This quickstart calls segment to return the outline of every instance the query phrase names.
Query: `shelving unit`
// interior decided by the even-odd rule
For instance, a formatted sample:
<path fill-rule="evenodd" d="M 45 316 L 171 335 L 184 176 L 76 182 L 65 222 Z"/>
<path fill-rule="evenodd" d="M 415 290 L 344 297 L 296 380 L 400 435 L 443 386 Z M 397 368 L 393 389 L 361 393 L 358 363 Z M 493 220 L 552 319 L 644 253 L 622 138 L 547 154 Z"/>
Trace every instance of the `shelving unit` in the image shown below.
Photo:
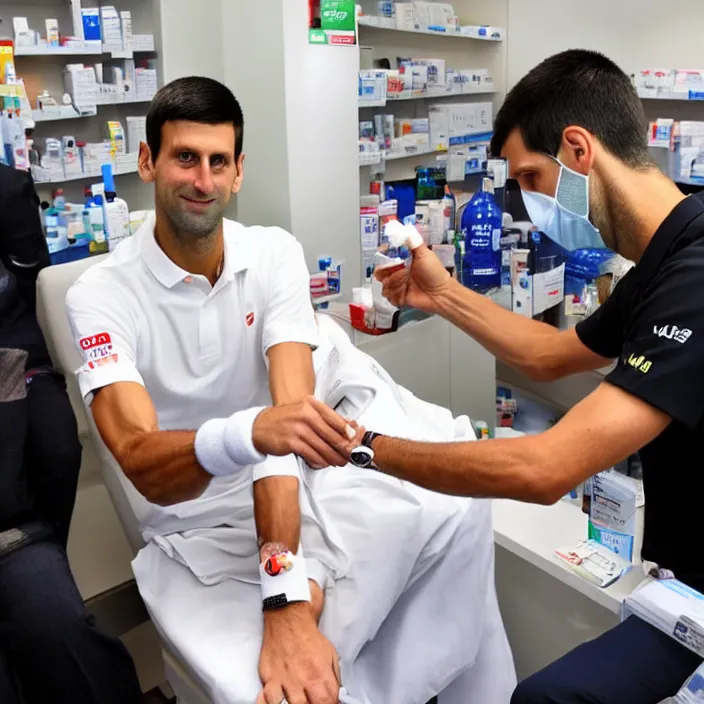
<path fill-rule="evenodd" d="M 84 106 L 81 108 L 86 114 L 64 115 L 47 114 L 40 110 L 32 110 L 32 118 L 35 123 L 53 122 L 76 119 L 85 119 L 97 116 L 98 107 L 105 106 L 138 104 L 143 103 L 149 103 L 152 98 L 140 98 L 121 101 L 97 103 L 95 106 L 86 107 Z"/>
<path fill-rule="evenodd" d="M 655 95 L 650 95 L 639 91 L 639 97 L 643 100 L 677 101 L 688 102 L 700 102 L 704 101 L 704 93 L 695 92 L 697 93 L 690 92 L 689 94 L 681 93 L 666 93 Z"/>
<path fill-rule="evenodd" d="M 70 41 L 69 46 L 49 46 L 45 44 L 14 47 L 16 73 L 24 79 L 31 108 L 37 108 L 35 97 L 46 89 L 60 104 L 64 89 L 64 68 L 67 63 L 82 63 L 89 65 L 101 62 L 111 62 L 119 67 L 125 60 L 143 58 L 157 61 L 159 85 L 163 82 L 161 58 L 158 51 L 161 47 L 161 26 L 155 23 L 154 3 L 141 0 L 118 0 L 115 4 L 118 10 L 130 10 L 132 17 L 134 43 L 126 47 L 105 44 L 99 41 Z M 50 137 L 61 139 L 66 136 L 90 143 L 103 141 L 107 136 L 106 121 L 119 120 L 127 134 L 126 116 L 144 116 L 151 96 L 133 93 L 128 100 L 95 100 L 96 104 L 79 106 L 78 114 L 67 111 L 45 114 L 37 109 L 33 109 L 31 118 L 35 124 L 32 136 L 39 151 L 44 155 L 46 139 Z M 0 0 L 2 18 L 27 17 L 30 28 L 44 33 L 44 20 L 48 17 L 56 18 L 61 36 L 71 36 L 73 28 L 70 4 L 61 0 Z M 151 190 L 143 188 L 140 180 L 135 178 L 136 168 L 133 164 L 120 168 L 119 161 L 113 172 L 120 177 L 119 195 L 125 199 L 132 210 L 153 208 L 153 194 Z M 100 180 L 100 174 L 94 172 L 50 181 L 36 180 L 36 188 L 42 200 L 50 201 L 52 189 L 63 186 L 67 200 L 82 202 L 82 186 Z M 88 2 L 84 0 L 82 5 L 87 8 Z"/>
<path fill-rule="evenodd" d="M 497 90 L 487 89 L 472 91 L 461 93 L 446 93 L 434 95 L 424 94 L 414 95 L 388 99 L 384 101 L 368 101 L 370 102 L 359 101 L 359 109 L 378 107 L 385 107 L 399 103 L 408 101 L 429 100 L 427 101 L 442 100 L 448 98 L 460 99 L 466 96 L 472 96 L 491 95 L 496 94 Z"/>
<path fill-rule="evenodd" d="M 71 176 L 56 180 L 48 181 L 42 181 L 36 182 L 36 187 L 59 185 L 75 181 L 82 181 L 89 182 L 103 177 L 100 172 L 91 173 Z M 137 173 L 138 170 L 135 166 L 127 169 L 113 169 L 113 176 L 122 176 Z"/>
<path fill-rule="evenodd" d="M 442 31 L 426 29 L 407 29 L 377 24 L 377 18 L 363 17 L 359 18 L 359 28 L 365 28 L 387 32 L 396 32 L 408 34 L 428 35 L 445 39 L 460 39 L 489 42 L 501 42 L 502 38 L 497 38 L 486 36 L 475 36 L 464 34 L 458 32 Z"/>
<path fill-rule="evenodd" d="M 103 54 L 102 45 L 90 46 L 81 46 L 77 47 L 73 46 L 55 47 L 47 45 L 37 45 L 35 46 L 19 46 L 15 47 L 14 53 L 16 57 L 43 56 L 94 56 Z"/>

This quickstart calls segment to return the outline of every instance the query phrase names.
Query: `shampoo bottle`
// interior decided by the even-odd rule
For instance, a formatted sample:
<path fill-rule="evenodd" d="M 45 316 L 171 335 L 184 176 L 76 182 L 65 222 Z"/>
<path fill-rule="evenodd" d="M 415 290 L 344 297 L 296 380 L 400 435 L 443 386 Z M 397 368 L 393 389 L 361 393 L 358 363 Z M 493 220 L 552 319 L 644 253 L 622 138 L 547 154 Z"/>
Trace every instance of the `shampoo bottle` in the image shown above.
<path fill-rule="evenodd" d="M 501 285 L 501 262 L 500 241 L 502 229 L 502 213 L 493 198 L 493 187 L 491 179 L 485 178 L 482 185 L 482 189 L 475 194 L 464 210 L 461 225 L 465 248 L 462 283 L 473 290 L 484 293 Z"/>
<path fill-rule="evenodd" d="M 103 205 L 105 226 L 109 244 L 109 251 L 113 251 L 116 246 L 130 235 L 129 216 L 129 210 L 125 201 L 117 197 L 116 194 L 111 164 L 104 164 L 101 169 L 105 191 L 105 200 Z"/>

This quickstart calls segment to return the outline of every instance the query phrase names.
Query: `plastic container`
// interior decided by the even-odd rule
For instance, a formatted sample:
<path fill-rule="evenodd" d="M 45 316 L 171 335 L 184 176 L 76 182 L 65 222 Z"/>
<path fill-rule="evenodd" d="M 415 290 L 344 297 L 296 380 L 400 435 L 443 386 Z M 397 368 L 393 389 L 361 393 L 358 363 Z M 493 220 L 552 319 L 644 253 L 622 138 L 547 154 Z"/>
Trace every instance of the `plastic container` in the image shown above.
<path fill-rule="evenodd" d="M 473 290 L 484 293 L 501 285 L 501 257 L 500 244 L 503 214 L 493 199 L 491 180 L 484 178 L 482 186 L 482 190 L 478 191 L 467 205 L 462 216 L 461 227 L 465 248 L 462 264 L 462 283 Z"/>
<path fill-rule="evenodd" d="M 101 167 L 105 192 L 105 201 L 103 207 L 105 227 L 109 244 L 109 251 L 113 251 L 118 244 L 131 235 L 130 228 L 129 210 L 125 201 L 116 196 L 112 167 L 110 164 L 105 164 Z M 99 196 L 94 196 L 96 201 Z"/>

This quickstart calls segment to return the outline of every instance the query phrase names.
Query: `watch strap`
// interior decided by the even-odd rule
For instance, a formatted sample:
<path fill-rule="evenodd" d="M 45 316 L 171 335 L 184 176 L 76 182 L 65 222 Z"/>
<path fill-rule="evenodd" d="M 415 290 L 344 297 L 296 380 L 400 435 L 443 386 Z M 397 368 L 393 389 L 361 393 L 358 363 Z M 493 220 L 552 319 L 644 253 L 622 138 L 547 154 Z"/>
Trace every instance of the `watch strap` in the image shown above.
<path fill-rule="evenodd" d="M 379 437 L 383 437 L 383 434 L 371 431 L 367 431 L 363 436 L 361 443 L 364 446 L 372 450 L 373 450 L 372 444 L 375 439 Z"/>

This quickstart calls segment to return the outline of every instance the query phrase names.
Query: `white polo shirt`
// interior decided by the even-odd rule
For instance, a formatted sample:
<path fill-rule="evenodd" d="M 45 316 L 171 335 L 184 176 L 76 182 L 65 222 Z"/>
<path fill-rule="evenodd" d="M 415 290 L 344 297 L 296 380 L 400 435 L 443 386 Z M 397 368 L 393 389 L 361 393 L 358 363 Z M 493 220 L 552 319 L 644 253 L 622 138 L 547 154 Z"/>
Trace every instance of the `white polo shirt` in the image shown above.
<path fill-rule="evenodd" d="M 282 342 L 297 342 L 317 346 L 318 335 L 309 293 L 309 277 L 301 246 L 292 235 L 277 227 L 246 227 L 229 219 L 224 221 L 225 258 L 222 274 L 213 287 L 204 276 L 188 274 L 165 255 L 154 238 L 155 217 L 153 213 L 134 236 L 121 244 L 110 257 L 87 270 L 69 290 L 66 301 L 69 321 L 85 363 L 76 373 L 82 394 L 90 401 L 93 390 L 121 381 L 143 383 L 155 404 L 161 430 L 194 430 L 210 418 L 222 418 L 251 407 L 271 404 L 265 356 L 269 348 Z"/>

